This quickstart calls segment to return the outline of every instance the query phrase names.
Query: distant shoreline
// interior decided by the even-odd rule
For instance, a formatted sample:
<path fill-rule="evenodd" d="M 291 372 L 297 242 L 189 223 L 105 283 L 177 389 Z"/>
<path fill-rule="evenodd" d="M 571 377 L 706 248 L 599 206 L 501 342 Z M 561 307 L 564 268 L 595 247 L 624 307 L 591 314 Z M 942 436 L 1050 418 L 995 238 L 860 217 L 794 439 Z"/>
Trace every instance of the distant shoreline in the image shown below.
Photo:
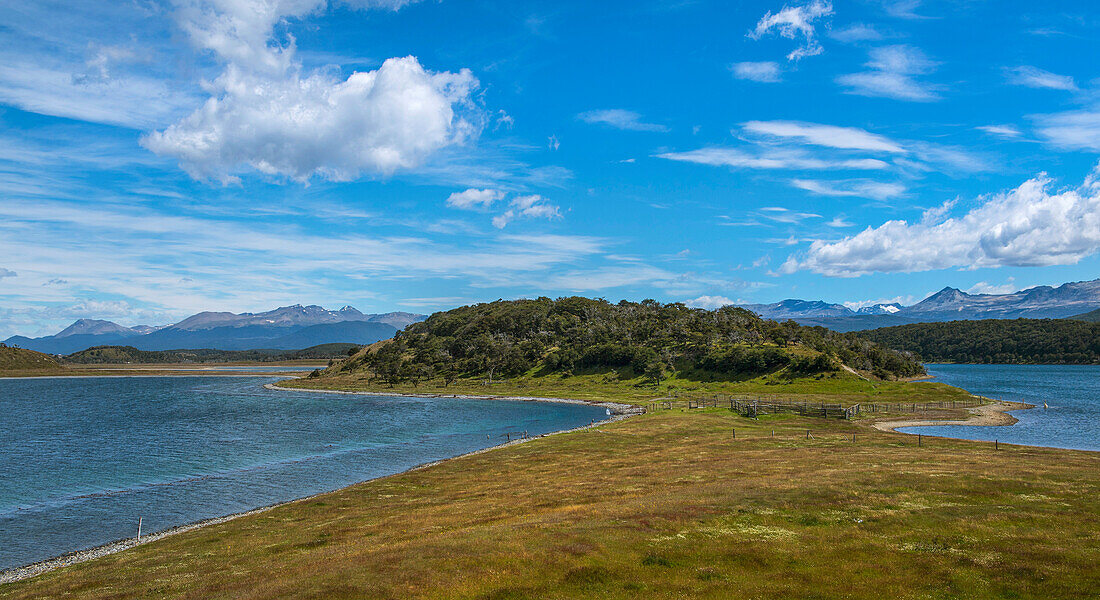
<path fill-rule="evenodd" d="M 278 386 L 275 382 L 262 386 L 267 389 L 292 392 L 323 393 L 380 397 L 435 398 L 481 400 L 498 400 L 576 404 L 603 407 L 609 409 L 612 415 L 626 415 L 643 414 L 645 410 L 635 405 L 604 401 L 593 401 L 564 398 L 528 396 L 457 394 L 419 393 L 397 392 L 393 393 L 385 392 L 332 390 L 309 388 L 290 388 Z"/>
<path fill-rule="evenodd" d="M 231 514 L 199 520 L 145 535 L 139 540 L 132 538 L 117 540 L 6 570 L 0 571 L 0 585 L 32 578 L 47 572 L 121 552 L 174 535 L 213 525 L 221 524 L 240 517 L 255 515 L 282 506 L 310 500 L 361 484 L 384 479 L 431 467 L 449 461 L 535 440 L 550 436 L 580 431 L 621 420 L 644 413 L 644 409 L 631 405 L 560 398 L 442 395 L 422 394 L 390 394 L 370 392 L 348 392 L 332 390 L 317 390 L 279 387 L 274 384 L 264 384 L 264 388 L 273 390 L 311 393 L 315 392 L 403 397 L 433 397 L 467 399 L 486 399 L 564 403 L 607 407 L 611 413 L 608 417 L 591 424 L 508 441 L 465 453 L 416 465 L 402 471 L 360 481 L 328 491 Z M 94 375 L 58 376 L 51 378 L 82 377 L 99 377 Z M 136 377 L 171 377 L 175 375 L 140 375 Z M 26 379 L 17 376 L 0 379 Z M 256 377 L 271 375 L 249 375 Z M 611 408 L 617 408 L 622 412 L 617 412 Z"/>

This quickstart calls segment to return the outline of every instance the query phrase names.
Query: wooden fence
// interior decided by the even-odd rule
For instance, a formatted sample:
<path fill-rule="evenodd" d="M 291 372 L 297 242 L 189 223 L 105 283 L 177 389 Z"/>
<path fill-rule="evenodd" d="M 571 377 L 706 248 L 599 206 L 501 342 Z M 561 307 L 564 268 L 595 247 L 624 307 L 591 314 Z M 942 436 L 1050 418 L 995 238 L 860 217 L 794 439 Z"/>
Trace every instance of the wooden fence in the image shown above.
<path fill-rule="evenodd" d="M 652 402 L 647 406 L 647 411 L 668 410 L 679 408 L 693 409 L 709 407 L 719 407 L 726 408 L 748 417 L 755 418 L 760 415 L 785 413 L 824 418 L 851 419 L 858 415 L 869 413 L 911 413 L 954 408 L 971 408 L 992 402 L 988 398 L 976 397 L 972 399 L 917 403 L 858 403 L 850 404 L 815 402 L 784 399 L 774 396 L 716 396 L 709 398 L 687 399 L 659 399 Z"/>

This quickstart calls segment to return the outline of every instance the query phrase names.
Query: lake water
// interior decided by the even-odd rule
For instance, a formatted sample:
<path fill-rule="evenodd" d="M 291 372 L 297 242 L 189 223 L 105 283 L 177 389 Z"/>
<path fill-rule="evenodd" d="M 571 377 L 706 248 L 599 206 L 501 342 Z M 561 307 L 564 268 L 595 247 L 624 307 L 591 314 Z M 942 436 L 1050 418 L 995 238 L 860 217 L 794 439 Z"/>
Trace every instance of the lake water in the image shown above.
<path fill-rule="evenodd" d="M 1036 405 L 1034 409 L 1010 412 L 1020 421 L 1016 425 L 984 427 L 959 425 L 903 428 L 898 431 L 957 438 L 990 441 L 998 440 L 1006 443 L 1090 450 L 1100 450 L 1100 365 L 964 365 L 930 364 L 927 371 L 939 381 L 965 389 L 973 393 L 1001 400 L 1021 401 Z M 1042 408 L 1045 401 L 1049 408 Z"/>
<path fill-rule="evenodd" d="M 278 377 L 166 377 L 1 379 L 0 384 L 0 570 L 136 535 L 138 516 L 142 516 L 144 533 L 315 494 L 497 444 L 526 430 L 531 436 L 571 428 L 606 418 L 604 408 L 584 405 L 516 401 L 382 397 L 267 390 L 261 386 Z"/>

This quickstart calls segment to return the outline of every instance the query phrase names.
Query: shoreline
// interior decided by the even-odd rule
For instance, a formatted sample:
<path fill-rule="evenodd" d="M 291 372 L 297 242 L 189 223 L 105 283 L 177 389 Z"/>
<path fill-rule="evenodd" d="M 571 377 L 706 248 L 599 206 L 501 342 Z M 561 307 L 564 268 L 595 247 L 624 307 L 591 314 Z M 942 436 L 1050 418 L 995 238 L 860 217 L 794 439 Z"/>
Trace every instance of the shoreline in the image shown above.
<path fill-rule="evenodd" d="M 244 511 L 187 523 L 142 536 L 140 540 L 133 538 L 122 539 L 0 571 L 0 586 L 32 578 L 51 571 L 118 553 L 171 536 L 261 513 L 298 502 L 308 501 L 358 485 L 401 475 L 435 466 L 450 461 L 536 440 L 551 436 L 588 430 L 645 413 L 643 408 L 630 405 L 614 403 L 597 403 L 574 399 L 556 398 L 444 395 L 422 394 L 388 394 L 369 392 L 351 392 L 332 390 L 315 390 L 279 387 L 274 384 L 264 384 L 264 388 L 273 390 L 299 392 L 320 392 L 384 396 L 433 397 L 467 399 L 495 399 L 502 400 L 548 402 L 605 406 L 610 412 L 607 418 L 590 424 L 509 441 L 446 458 L 422 463 L 399 472 L 363 480 L 335 489 Z M 619 407 L 620 412 L 616 412 L 612 407 Z"/>
<path fill-rule="evenodd" d="M 1008 413 L 1012 411 L 1034 409 L 1035 405 L 1020 402 L 998 401 L 999 402 L 966 409 L 970 413 L 966 419 L 930 420 L 917 420 L 909 419 L 874 422 L 870 424 L 877 430 L 889 433 L 898 433 L 908 435 L 919 435 L 897 430 L 897 428 L 954 425 L 979 426 L 1011 426 L 1020 421 Z"/>
<path fill-rule="evenodd" d="M 603 407 L 611 411 L 611 416 L 642 414 L 646 412 L 644 408 L 637 405 L 604 401 L 592 401 L 576 399 L 550 397 L 493 395 L 459 394 L 416 393 L 393 393 L 366 391 L 331 390 L 308 388 L 292 388 L 282 387 L 275 383 L 263 384 L 265 389 L 284 391 L 310 393 L 325 393 L 379 397 L 435 398 L 454 399 L 522 401 L 527 402 L 544 402 L 585 405 Z"/>

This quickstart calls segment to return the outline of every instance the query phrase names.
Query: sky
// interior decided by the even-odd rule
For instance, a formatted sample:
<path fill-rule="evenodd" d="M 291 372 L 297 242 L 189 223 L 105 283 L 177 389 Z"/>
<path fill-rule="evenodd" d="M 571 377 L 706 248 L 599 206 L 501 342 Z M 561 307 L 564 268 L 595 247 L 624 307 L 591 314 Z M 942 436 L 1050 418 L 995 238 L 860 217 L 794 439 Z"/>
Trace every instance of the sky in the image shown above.
<path fill-rule="evenodd" d="M 76 318 L 104 318 L 126 325 L 170 323 L 201 310 L 257 312 L 288 304 L 352 305 L 366 312 L 427 312 L 501 298 L 578 295 L 618 299 L 676 301 L 703 307 L 799 298 L 859 305 L 891 301 L 910 304 L 946 286 L 983 294 L 1100 277 L 1100 61 L 1100 7 L 1089 1 L 900 0 L 802 1 L 637 0 L 628 2 L 404 0 L 44 0 L 0 3 L 0 336 L 52 334 Z"/>

